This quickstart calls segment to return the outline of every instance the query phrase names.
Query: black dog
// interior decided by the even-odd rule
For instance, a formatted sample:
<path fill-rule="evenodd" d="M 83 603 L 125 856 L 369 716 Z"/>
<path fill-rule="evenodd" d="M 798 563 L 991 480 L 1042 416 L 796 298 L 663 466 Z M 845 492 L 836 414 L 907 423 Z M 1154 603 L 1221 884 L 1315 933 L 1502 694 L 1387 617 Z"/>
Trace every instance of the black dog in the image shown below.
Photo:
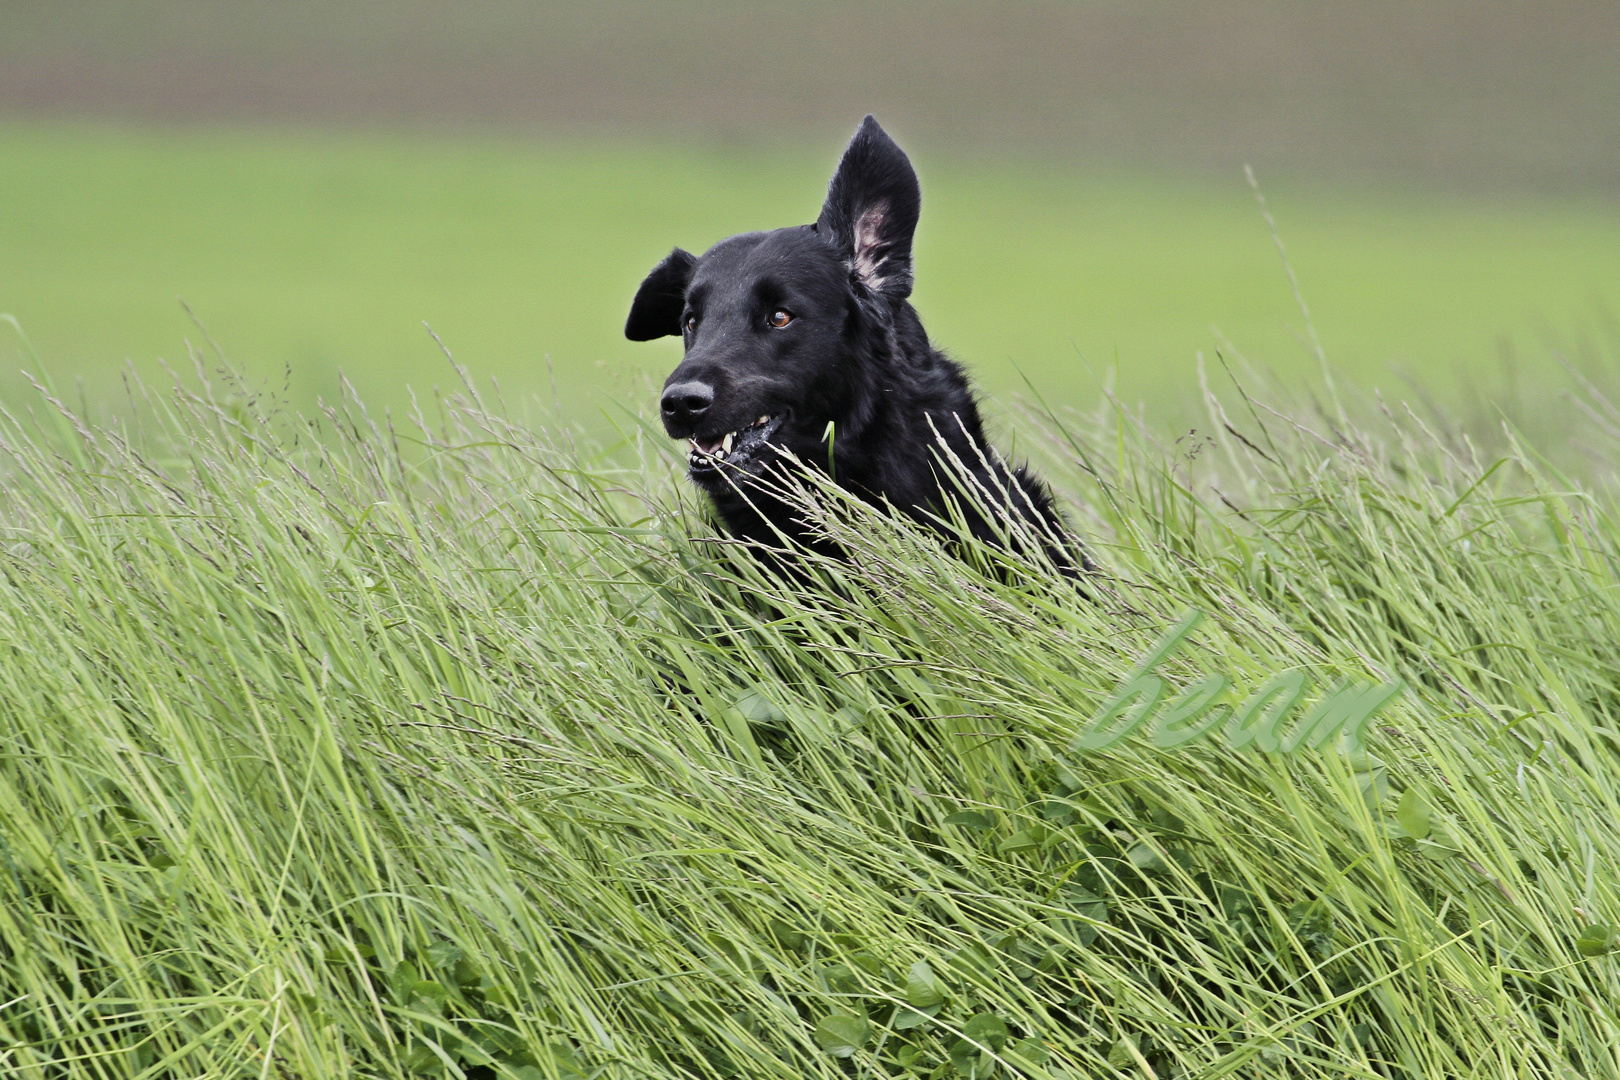
<path fill-rule="evenodd" d="M 686 357 L 669 377 L 660 402 L 667 434 L 689 440 L 690 478 L 710 496 L 733 535 L 776 547 L 782 535 L 818 548 L 790 507 L 761 490 L 759 480 L 789 452 L 805 465 L 830 469 L 835 482 L 875 505 L 889 504 L 935 527 L 948 518 L 946 498 L 955 492 L 958 510 L 974 537 L 1003 543 L 1008 516 L 1035 526 L 1027 531 L 1068 574 L 1085 566 L 1084 554 L 1068 542 L 1046 486 L 1023 469 L 1008 469 L 986 445 L 976 404 L 962 368 L 932 347 L 909 297 L 912 286 L 911 243 L 921 207 L 918 181 L 907 156 L 869 115 L 847 148 L 815 224 L 732 236 L 699 257 L 677 248 L 645 278 L 634 300 L 624 332 L 633 341 L 682 334 Z"/>

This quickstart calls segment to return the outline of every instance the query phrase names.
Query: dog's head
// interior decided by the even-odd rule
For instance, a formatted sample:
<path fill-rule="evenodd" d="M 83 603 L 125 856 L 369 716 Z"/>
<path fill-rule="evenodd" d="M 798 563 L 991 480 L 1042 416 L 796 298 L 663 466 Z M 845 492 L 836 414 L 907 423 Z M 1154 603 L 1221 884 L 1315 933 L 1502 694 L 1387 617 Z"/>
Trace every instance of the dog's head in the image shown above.
<path fill-rule="evenodd" d="M 681 334 L 686 356 L 665 382 L 660 414 L 670 437 L 688 439 L 691 477 L 709 490 L 719 490 L 740 472 L 757 476 L 779 446 L 811 461 L 820 459 L 829 422 L 839 424 L 849 413 L 858 385 L 872 376 L 856 363 L 860 336 L 885 319 L 911 292 L 911 246 L 920 207 L 919 183 L 907 157 L 870 115 L 853 138 L 831 182 L 824 208 L 815 224 L 730 237 L 699 257 L 677 248 L 646 277 L 633 301 L 625 335 L 636 342 Z"/>

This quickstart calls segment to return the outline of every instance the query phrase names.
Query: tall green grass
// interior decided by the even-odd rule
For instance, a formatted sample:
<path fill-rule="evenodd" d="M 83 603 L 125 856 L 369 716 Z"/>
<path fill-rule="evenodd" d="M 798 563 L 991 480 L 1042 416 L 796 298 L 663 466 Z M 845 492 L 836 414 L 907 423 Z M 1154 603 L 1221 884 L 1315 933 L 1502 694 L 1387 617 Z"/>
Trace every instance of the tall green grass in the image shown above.
<path fill-rule="evenodd" d="M 952 558 L 934 538 L 809 484 L 803 499 L 850 558 L 782 579 L 712 531 L 676 478 L 680 460 L 656 434 L 631 427 L 622 445 L 595 452 L 509 423 L 499 402 L 445 397 L 407 417 L 370 414 L 352 397 L 307 419 L 222 382 L 147 395 L 140 428 L 93 428 L 48 396 L 0 421 L 0 1004 L 0 1064 L 14 1077 L 970 1077 L 1620 1077 L 1616 854 L 1620 842 L 1619 529 L 1610 510 L 1507 435 L 1495 455 L 1402 413 L 1290 417 L 1238 395 L 1208 400 L 1212 433 L 1162 444 L 1119 414 L 1021 425 L 1020 447 L 1060 486 L 1105 573 L 1084 588 L 980 548 Z M 1407 681 L 1362 751 L 1232 752 L 1217 739 L 1165 752 L 1138 738 L 1089 757 L 1068 752 L 1069 738 L 1186 607 L 1209 617 L 1163 671 L 1176 686 L 1216 673 L 1249 690 L 1280 670 Z"/>

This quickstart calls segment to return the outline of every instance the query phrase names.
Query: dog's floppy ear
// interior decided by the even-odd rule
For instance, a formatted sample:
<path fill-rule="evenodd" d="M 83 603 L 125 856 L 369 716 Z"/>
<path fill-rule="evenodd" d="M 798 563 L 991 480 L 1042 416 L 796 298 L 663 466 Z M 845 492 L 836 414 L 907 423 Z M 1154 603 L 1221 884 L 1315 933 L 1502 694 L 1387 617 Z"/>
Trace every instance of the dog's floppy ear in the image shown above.
<path fill-rule="evenodd" d="M 625 336 L 632 341 L 648 341 L 664 336 L 682 334 L 681 319 L 685 304 L 685 294 L 697 259 L 690 253 L 677 247 L 649 273 L 639 288 L 632 304 L 625 328 Z"/>
<path fill-rule="evenodd" d="M 826 201 L 815 228 L 837 246 L 858 279 L 871 289 L 898 300 L 910 295 L 912 284 L 912 241 L 920 210 L 920 188 L 908 157 L 869 114 L 851 141 L 830 184 Z"/>

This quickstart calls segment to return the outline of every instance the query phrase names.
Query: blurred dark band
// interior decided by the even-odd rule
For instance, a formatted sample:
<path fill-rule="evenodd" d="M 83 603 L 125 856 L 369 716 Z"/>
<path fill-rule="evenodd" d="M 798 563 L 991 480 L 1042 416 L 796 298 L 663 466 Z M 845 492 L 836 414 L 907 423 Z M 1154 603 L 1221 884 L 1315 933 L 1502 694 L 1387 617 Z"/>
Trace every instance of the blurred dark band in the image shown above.
<path fill-rule="evenodd" d="M 1007 150 L 1104 164 L 1228 170 L 1250 161 L 1271 175 L 1425 182 L 1455 188 L 1545 188 L 1620 191 L 1620 7 L 1611 0 L 1549 3 L 1087 3 L 679 3 L 650 0 L 539 4 L 492 0 L 248 4 L 235 0 L 59 0 L 0 5 L 0 119 L 55 118 L 519 126 L 544 131 L 764 144 L 808 137 L 833 143 L 870 110 L 913 143 L 970 152 Z"/>

